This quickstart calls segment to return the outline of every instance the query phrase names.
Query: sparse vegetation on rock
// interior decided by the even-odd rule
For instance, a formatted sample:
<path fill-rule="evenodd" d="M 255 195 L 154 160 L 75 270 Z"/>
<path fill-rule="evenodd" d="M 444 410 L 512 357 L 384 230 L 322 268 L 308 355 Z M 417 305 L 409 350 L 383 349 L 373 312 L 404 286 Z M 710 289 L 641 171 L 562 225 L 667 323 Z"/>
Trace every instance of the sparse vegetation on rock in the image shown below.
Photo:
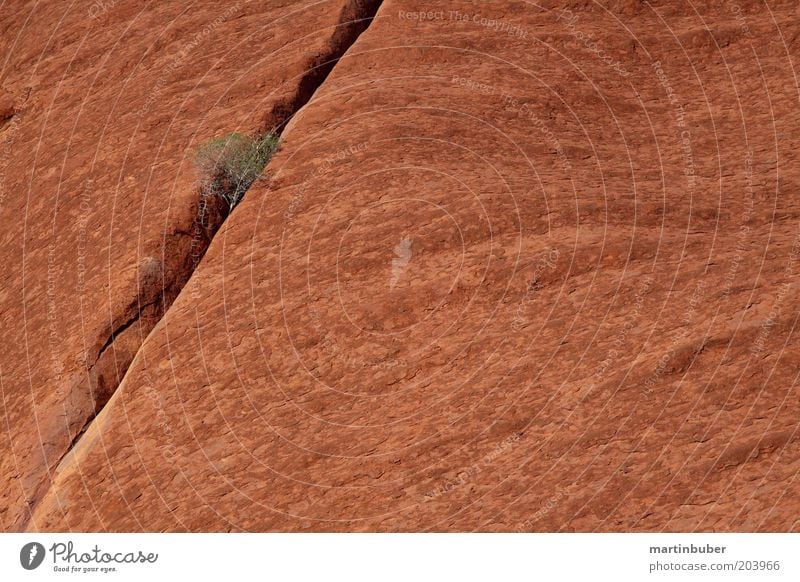
<path fill-rule="evenodd" d="M 196 150 L 195 162 L 203 194 L 223 200 L 230 211 L 239 203 L 247 190 L 260 176 L 264 168 L 278 148 L 279 138 L 275 133 L 271 132 L 255 139 L 239 133 L 232 133 L 224 137 L 213 139 Z"/>

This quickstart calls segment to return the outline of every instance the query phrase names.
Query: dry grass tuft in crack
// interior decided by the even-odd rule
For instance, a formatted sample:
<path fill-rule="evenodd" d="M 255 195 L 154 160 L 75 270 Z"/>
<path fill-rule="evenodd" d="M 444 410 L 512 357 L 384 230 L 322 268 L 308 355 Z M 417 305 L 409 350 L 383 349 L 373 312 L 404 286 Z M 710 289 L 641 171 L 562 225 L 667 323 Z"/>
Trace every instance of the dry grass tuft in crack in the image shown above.
<path fill-rule="evenodd" d="M 229 213 L 239 203 L 248 189 L 261 175 L 264 168 L 278 148 L 280 137 L 274 132 L 270 132 L 262 136 L 253 138 L 234 132 L 222 138 L 215 138 L 198 148 L 195 155 L 195 163 L 200 181 L 202 195 L 222 199 L 227 205 Z"/>

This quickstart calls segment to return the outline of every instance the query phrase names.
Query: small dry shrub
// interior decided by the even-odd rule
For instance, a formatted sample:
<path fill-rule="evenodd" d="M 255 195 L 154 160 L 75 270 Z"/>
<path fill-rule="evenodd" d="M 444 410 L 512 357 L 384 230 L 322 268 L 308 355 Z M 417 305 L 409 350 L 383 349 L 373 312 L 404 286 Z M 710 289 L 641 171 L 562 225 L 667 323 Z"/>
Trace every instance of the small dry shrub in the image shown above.
<path fill-rule="evenodd" d="M 227 204 L 229 213 L 239 203 L 248 189 L 262 173 L 264 168 L 278 148 L 280 138 L 271 132 L 260 137 L 252 138 L 235 132 L 221 138 L 215 138 L 197 149 L 195 157 L 195 162 L 203 194 L 221 199 Z"/>

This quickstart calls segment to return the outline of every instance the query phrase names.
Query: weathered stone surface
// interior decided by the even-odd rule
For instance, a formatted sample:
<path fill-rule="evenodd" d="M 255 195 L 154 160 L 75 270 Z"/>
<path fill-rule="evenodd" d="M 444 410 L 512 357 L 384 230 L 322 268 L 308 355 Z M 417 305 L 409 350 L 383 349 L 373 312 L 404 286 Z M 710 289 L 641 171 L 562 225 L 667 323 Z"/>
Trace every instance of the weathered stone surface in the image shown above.
<path fill-rule="evenodd" d="M 352 11 L 352 0 L 328 0 L 305 6 L 292 1 L 250 2 L 161 2 L 148 4 L 127 0 L 102 2 L 13 3 L 4 6 L 0 46 L 4 58 L 0 80 L 0 211 L 2 219 L 2 259 L 5 269 L 0 308 L 4 342 L 0 371 L 5 437 L 0 454 L 0 528 L 24 528 L 31 509 L 49 485 L 49 475 L 94 414 L 108 399 L 138 348 L 185 281 L 207 246 L 207 233 L 193 227 L 198 213 L 198 192 L 192 163 L 193 149 L 214 135 L 259 131 L 283 120 L 333 40 L 345 29 L 336 25 Z"/>
<path fill-rule="evenodd" d="M 372 23 L 285 132 L 283 148 L 270 166 L 271 183 L 256 186 L 223 226 L 191 280 L 139 351 L 120 388 L 66 459 L 28 527 L 43 530 L 481 530 L 526 531 L 797 530 L 798 433 L 797 260 L 800 247 L 797 156 L 800 114 L 791 59 L 798 59 L 795 3 L 715 2 L 545 2 L 501 1 L 440 3 L 386 0 Z"/>
<path fill-rule="evenodd" d="M 10 93 L 0 88 L 0 123 L 3 123 L 12 118 L 15 112 L 13 97 Z"/>

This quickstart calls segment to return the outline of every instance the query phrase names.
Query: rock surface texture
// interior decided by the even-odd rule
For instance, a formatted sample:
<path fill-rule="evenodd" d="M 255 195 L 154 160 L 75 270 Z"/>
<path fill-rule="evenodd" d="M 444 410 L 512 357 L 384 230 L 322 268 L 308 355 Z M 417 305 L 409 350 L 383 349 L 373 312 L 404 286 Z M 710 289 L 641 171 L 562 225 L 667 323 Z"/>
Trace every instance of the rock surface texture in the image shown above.
<path fill-rule="evenodd" d="M 800 269 L 800 111 L 797 74 L 800 9 L 795 1 L 447 1 L 385 0 L 361 36 L 335 34 L 336 23 L 362 13 L 364 2 L 248 3 L 216 24 L 220 8 L 188 11 L 169 1 L 146 11 L 121 2 L 99 15 L 101 26 L 66 10 L 21 9 L 1 41 L 11 56 L 0 81 L 13 100 L 0 134 L 3 150 L 3 252 L 7 267 L 0 305 L 7 346 L 0 360 L 6 439 L 1 459 L 0 524 L 9 529 L 138 531 L 798 531 L 800 431 L 797 273 Z M 178 264 L 181 224 L 192 224 L 197 199 L 188 151 L 193 144 L 219 132 L 266 127 L 284 120 L 309 98 L 284 129 L 281 150 L 190 269 Z M 122 345 L 124 379 L 98 404 L 93 364 L 110 336 Z M 345 35 L 351 45 L 328 76 L 308 73 Z M 168 62 L 205 28 L 209 31 L 172 72 Z"/>
<path fill-rule="evenodd" d="M 372 4 L 358 0 L 326 0 L 305 5 L 291 0 L 235 3 L 166 1 L 144 6 L 139 1 L 10 3 L 0 19 L 0 47 L 5 58 L 0 72 L 0 211 L 4 228 L 0 250 L 5 269 L 0 305 L 4 347 L 0 360 L 0 385 L 6 436 L 0 456 L 0 528 L 21 530 L 49 485 L 58 464 L 110 397 L 142 343 L 197 266 L 221 217 L 212 209 L 201 210 L 193 160 L 193 149 L 213 136 L 234 132 L 258 132 L 282 123 L 306 96 L 309 83 L 329 68 L 326 61 L 354 26 L 359 10 Z"/>

